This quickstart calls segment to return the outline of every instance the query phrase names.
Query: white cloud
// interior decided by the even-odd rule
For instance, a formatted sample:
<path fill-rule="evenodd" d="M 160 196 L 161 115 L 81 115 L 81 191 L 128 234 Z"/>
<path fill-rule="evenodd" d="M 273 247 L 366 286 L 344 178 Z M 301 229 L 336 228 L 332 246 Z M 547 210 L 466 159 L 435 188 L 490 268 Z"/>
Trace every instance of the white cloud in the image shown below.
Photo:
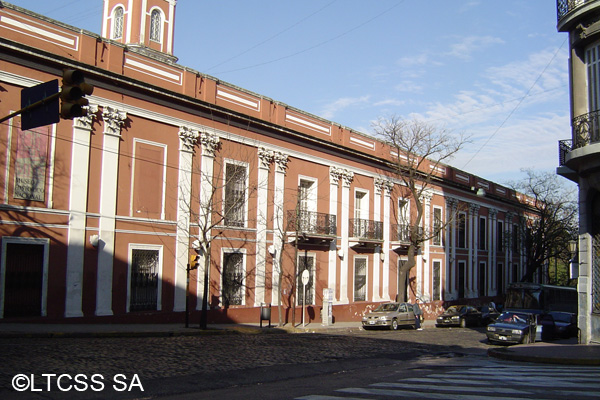
<path fill-rule="evenodd" d="M 450 46 L 450 51 L 445 53 L 446 55 L 459 58 L 465 60 L 470 60 L 472 53 L 476 52 L 496 44 L 504 44 L 505 42 L 500 38 L 489 36 L 469 36 L 462 39 L 461 41 Z"/>
<path fill-rule="evenodd" d="M 333 119 L 337 113 L 347 108 L 366 103 L 370 100 L 370 96 L 367 95 L 359 97 L 348 97 L 340 98 L 324 106 L 323 111 L 319 114 L 324 118 L 329 119 Z"/>

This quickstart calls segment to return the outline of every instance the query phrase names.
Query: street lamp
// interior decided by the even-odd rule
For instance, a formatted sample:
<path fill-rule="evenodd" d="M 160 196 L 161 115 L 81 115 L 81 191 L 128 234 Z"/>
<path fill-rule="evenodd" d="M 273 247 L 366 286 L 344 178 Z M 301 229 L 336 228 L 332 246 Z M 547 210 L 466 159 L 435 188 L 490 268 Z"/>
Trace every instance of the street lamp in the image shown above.
<path fill-rule="evenodd" d="M 570 240 L 568 243 L 570 254 L 571 252 L 571 259 L 569 263 L 570 267 L 570 279 L 574 279 L 578 278 L 579 272 L 579 263 L 577 258 L 578 254 L 577 253 L 578 241 L 576 240 Z"/>

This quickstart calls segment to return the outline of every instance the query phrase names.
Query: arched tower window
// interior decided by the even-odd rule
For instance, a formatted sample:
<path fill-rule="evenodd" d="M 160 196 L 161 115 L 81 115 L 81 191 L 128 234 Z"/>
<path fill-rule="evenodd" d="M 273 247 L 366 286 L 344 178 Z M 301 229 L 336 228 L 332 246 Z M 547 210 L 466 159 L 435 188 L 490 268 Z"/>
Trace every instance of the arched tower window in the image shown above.
<path fill-rule="evenodd" d="M 115 8 L 114 12 L 113 13 L 113 30 L 112 39 L 120 39 L 123 37 L 124 13 L 123 7 L 118 6 L 120 7 Z"/>
<path fill-rule="evenodd" d="M 158 42 L 162 41 L 161 40 L 161 34 L 162 16 L 159 10 L 156 9 L 151 12 L 150 27 L 150 40 Z"/>

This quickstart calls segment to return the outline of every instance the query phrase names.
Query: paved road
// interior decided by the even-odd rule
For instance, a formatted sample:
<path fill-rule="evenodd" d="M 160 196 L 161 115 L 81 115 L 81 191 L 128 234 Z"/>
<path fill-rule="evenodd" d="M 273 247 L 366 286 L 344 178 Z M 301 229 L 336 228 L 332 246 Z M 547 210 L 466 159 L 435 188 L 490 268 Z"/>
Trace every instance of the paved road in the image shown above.
<path fill-rule="evenodd" d="M 483 400 L 566 399 L 597 399 L 600 391 L 600 367 L 550 366 L 546 365 L 521 363 L 484 359 L 476 357 L 472 358 L 444 360 L 437 357 L 417 361 L 411 368 L 388 375 L 385 379 L 363 386 L 351 386 L 334 389 L 325 392 L 297 397 L 296 400 L 341 400 L 359 397 L 363 399 L 399 398 L 459 400 Z M 420 368 L 425 374 L 416 373 Z"/>
<path fill-rule="evenodd" d="M 341 370 L 359 369 L 369 365 L 376 366 L 401 360 L 405 362 L 424 356 L 439 356 L 450 357 L 456 354 L 465 354 L 483 356 L 488 347 L 483 330 L 461 329 L 426 329 L 422 331 L 407 330 L 393 331 L 367 331 L 357 330 L 335 334 L 230 334 L 210 336 L 188 336 L 149 338 L 59 338 L 1 339 L 0 399 L 44 399 L 151 398 L 158 396 L 205 392 L 235 386 L 252 385 L 295 378 L 333 374 Z"/>

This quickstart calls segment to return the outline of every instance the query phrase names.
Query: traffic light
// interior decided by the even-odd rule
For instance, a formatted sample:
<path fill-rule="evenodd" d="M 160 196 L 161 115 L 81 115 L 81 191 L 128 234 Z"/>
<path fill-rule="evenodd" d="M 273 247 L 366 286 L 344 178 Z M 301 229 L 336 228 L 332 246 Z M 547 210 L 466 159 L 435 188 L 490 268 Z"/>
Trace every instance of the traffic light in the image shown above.
<path fill-rule="evenodd" d="M 192 255 L 190 256 L 189 269 L 192 270 L 197 269 L 199 266 L 200 256 L 198 255 Z"/>
<path fill-rule="evenodd" d="M 89 104 L 88 100 L 83 96 L 92 95 L 94 87 L 87 83 L 85 83 L 84 75 L 80 70 L 64 69 L 60 95 L 61 101 L 60 116 L 64 119 L 72 119 L 76 117 L 80 117 L 86 115 L 87 111 L 84 107 Z"/>

